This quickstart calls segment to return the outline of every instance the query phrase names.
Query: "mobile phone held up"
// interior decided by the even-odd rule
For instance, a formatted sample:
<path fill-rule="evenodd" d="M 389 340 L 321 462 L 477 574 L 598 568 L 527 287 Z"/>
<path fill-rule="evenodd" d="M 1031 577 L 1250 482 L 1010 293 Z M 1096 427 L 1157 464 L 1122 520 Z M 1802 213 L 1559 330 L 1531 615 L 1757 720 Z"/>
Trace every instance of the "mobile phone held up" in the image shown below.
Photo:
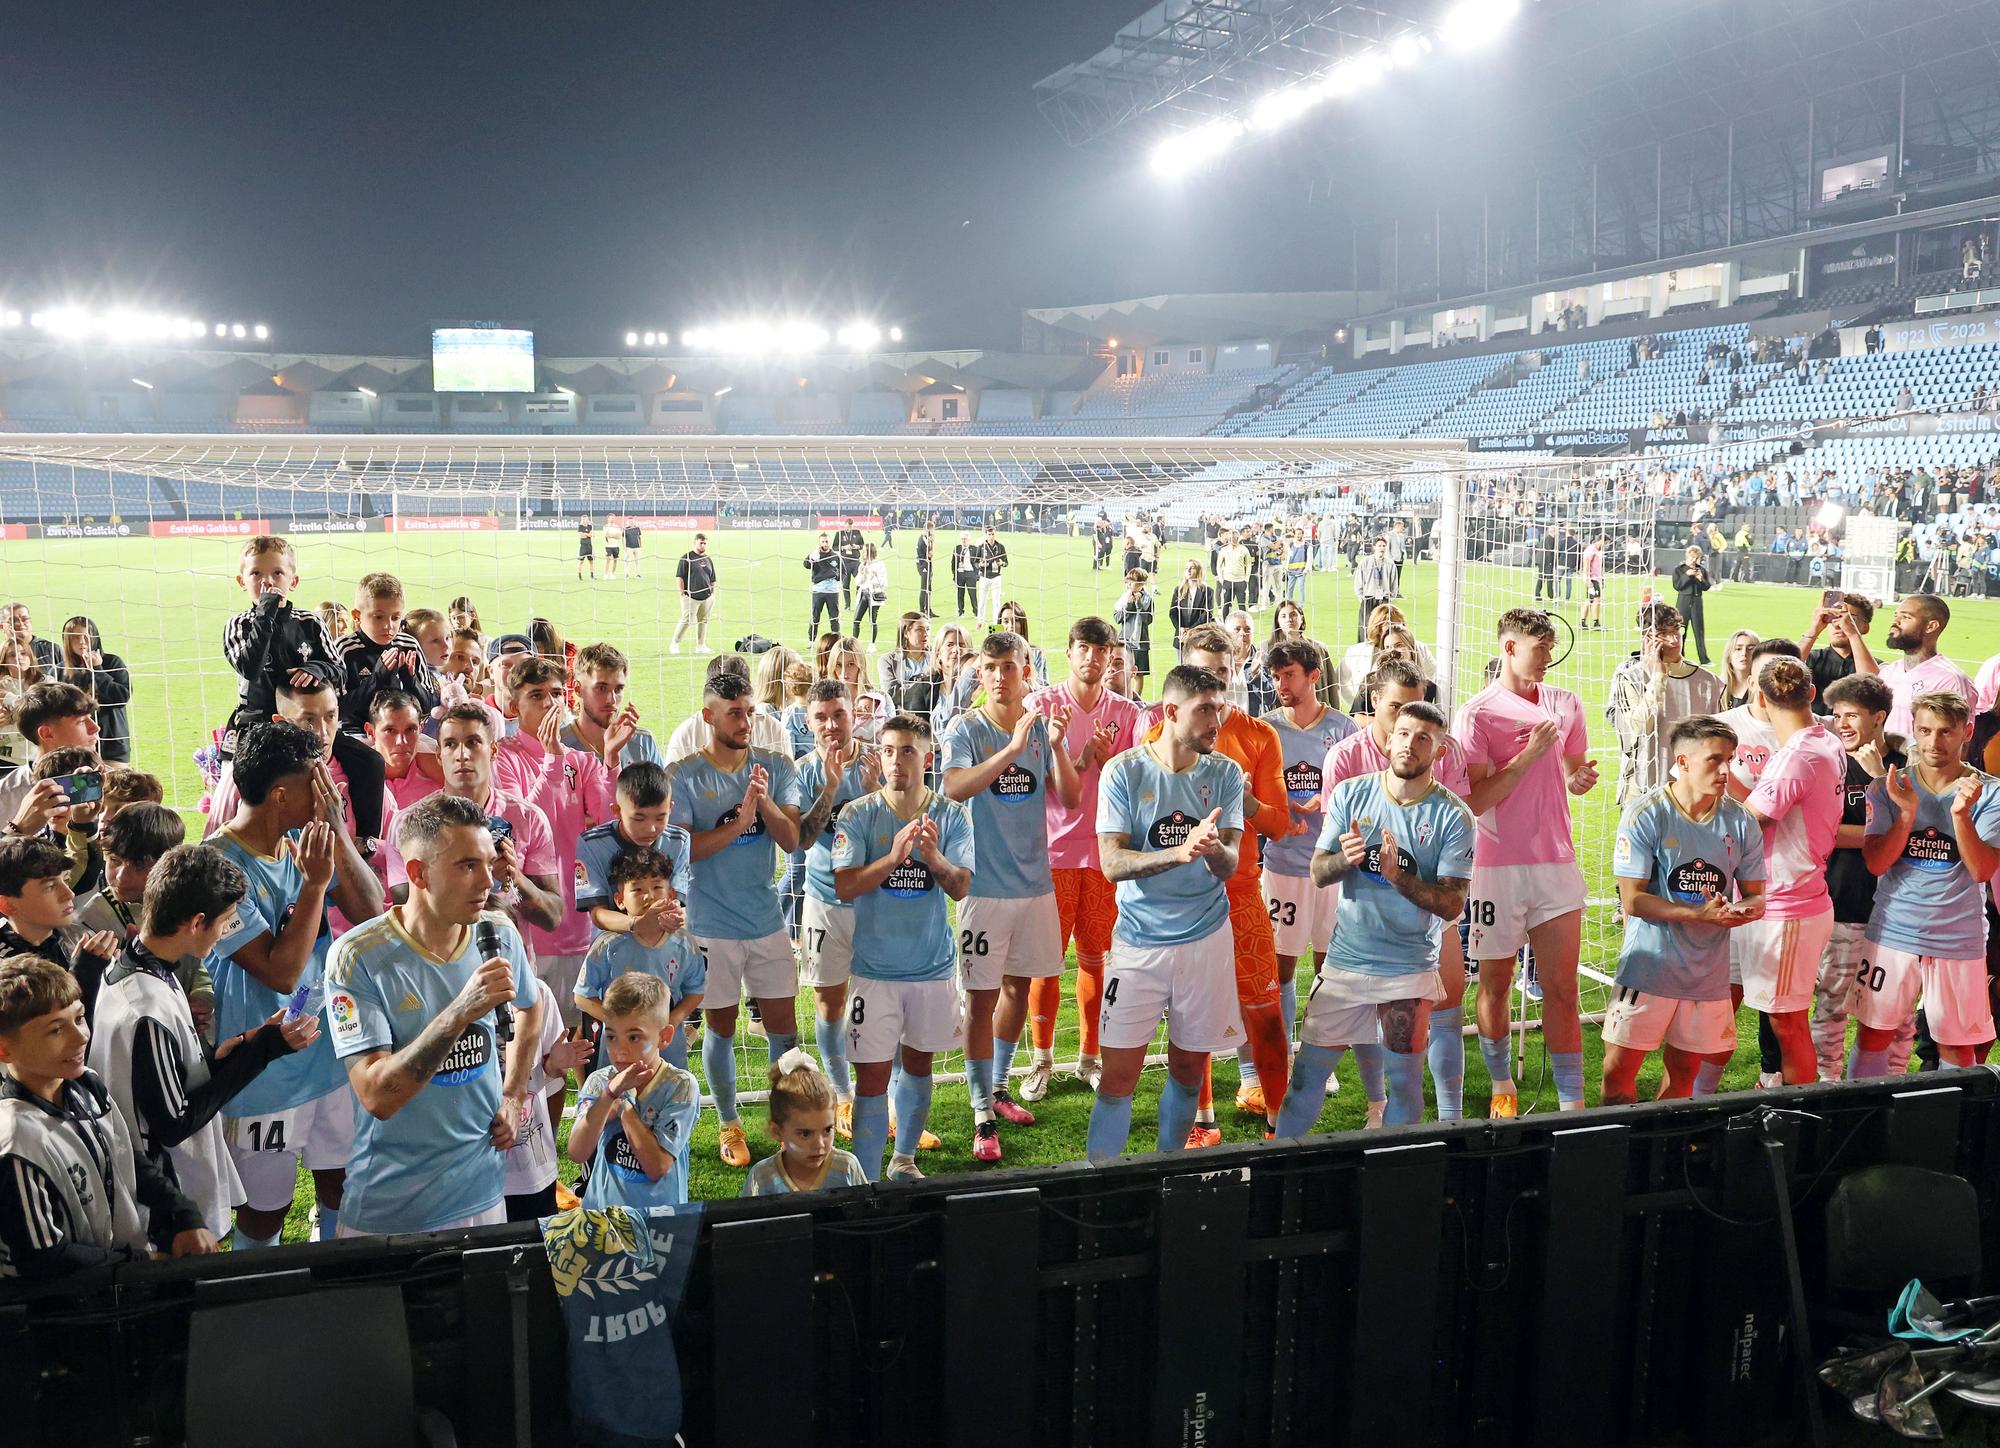
<path fill-rule="evenodd" d="M 100 771 L 86 770 L 54 777 L 63 794 L 66 802 L 71 805 L 99 802 L 102 798 L 103 780 Z"/>

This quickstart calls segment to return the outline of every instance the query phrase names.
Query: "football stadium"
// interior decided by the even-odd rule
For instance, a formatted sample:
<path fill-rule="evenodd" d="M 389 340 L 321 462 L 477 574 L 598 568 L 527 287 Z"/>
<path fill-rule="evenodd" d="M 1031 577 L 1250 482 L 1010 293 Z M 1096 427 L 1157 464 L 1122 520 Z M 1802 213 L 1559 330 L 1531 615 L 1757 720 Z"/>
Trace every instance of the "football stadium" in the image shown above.
<path fill-rule="evenodd" d="M 1797 1444 L 1995 1440 L 2000 1399 L 2000 1027 L 2000 4 L 1983 0 L 1170 0 L 1076 5 L 562 20 L 301 18 L 287 35 L 147 18 L 145 83 L 73 15 L 25 27 L 0 264 L 0 1369 L 8 1445 Z"/>

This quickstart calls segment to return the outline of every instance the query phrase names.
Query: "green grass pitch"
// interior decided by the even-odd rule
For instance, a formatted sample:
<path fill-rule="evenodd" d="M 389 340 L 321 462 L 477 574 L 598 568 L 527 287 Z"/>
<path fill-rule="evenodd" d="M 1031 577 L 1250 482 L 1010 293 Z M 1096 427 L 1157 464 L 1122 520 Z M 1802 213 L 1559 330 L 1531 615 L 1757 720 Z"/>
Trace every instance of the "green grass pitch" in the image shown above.
<path fill-rule="evenodd" d="M 40 633 L 50 637 L 68 614 L 89 613 L 134 671 L 135 764 L 163 775 L 171 802 L 191 812 L 202 792 L 191 753 L 227 715 L 236 689 L 219 647 L 223 624 L 243 599 L 233 580 L 238 545 L 231 540 L 16 541 L 0 546 L 5 595 L 30 604 Z M 300 538 L 301 602 L 352 602 L 354 582 L 366 571 L 391 570 L 405 582 L 409 605 L 442 607 L 459 593 L 472 597 L 489 632 L 522 628 L 531 616 L 551 617 L 578 645 L 607 638 L 633 657 L 630 696 L 660 738 L 694 707 L 703 663 L 689 640 L 677 658 L 666 649 L 678 613 L 672 563 L 688 545 L 686 535 L 652 532 L 643 553 L 643 578 L 606 579 L 601 525 L 596 580 L 578 579 L 574 533 L 378 534 Z M 725 648 L 751 631 L 803 648 L 808 616 L 807 573 L 800 563 L 815 535 L 805 532 L 730 531 L 726 525 L 710 534 L 722 581 L 710 643 Z M 1059 675 L 1066 624 L 1079 613 L 1107 613 L 1121 585 L 1115 574 L 1091 570 L 1087 539 L 1011 534 L 1007 595 L 1025 605 L 1032 634 Z M 1603 634 L 1584 634 L 1550 681 L 1583 693 L 1604 783 L 1576 812 L 1580 851 L 1600 872 L 1608 856 L 1616 750 L 1602 711 L 1605 680 L 1629 647 L 1631 610 L 1651 579 L 1613 578 Z M 1808 622 L 1817 595 L 1802 587 L 1731 584 L 1710 594 L 1708 634 L 1712 655 L 1736 626 L 1795 638 Z M 1090 1098 L 1081 1084 L 1060 1076 L 1034 1127 L 1005 1130 L 1006 1164 L 1055 1163 L 1080 1157 Z M 1305 606 L 1312 629 L 1337 654 L 1353 639 L 1355 601 L 1345 570 L 1312 576 Z M 970 1108 L 962 1085 L 940 1085 L 931 1120 L 946 1146 L 921 1160 L 928 1172 L 969 1170 Z M 1946 636 L 1945 651 L 1970 671 L 2000 649 L 2000 603 L 1962 601 Z M 1466 581 L 1462 604 L 1484 618 L 1531 595 L 1532 578 L 1523 570 L 1477 568 Z M 882 649 L 892 648 L 896 614 L 916 602 L 915 534 L 900 530 L 889 558 L 892 601 L 882 620 Z M 1405 571 L 1403 604 L 1422 638 L 1435 645 L 1439 599 L 1436 567 L 1418 564 Z M 691 1184 L 697 1196 L 734 1195 L 741 1175 L 718 1164 L 712 1114 L 697 1134 Z M 1342 1087 L 1319 1119 L 1324 1130 L 1357 1128 L 1364 1114 L 1360 1085 L 1344 1063 Z M 1261 1128 L 1233 1111 L 1234 1064 L 1217 1061 L 1216 1086 L 1225 1138 L 1250 1140 Z M 1554 1110 L 1553 1086 L 1533 1036 L 1522 1077 L 1523 1109 Z M 1726 1088 L 1750 1085 L 1756 1069 L 1754 1019 L 1746 1014 Z M 1159 1073 L 1142 1081 L 1133 1129 L 1134 1150 L 1150 1147 Z M 1466 1105 L 1475 1116 L 1483 1109 L 1486 1078 L 1476 1050 L 1469 1050 Z M 1585 947 L 1608 971 L 1616 942 L 1595 917 Z M 1163 555 L 1164 577 L 1175 578 L 1196 547 L 1175 543 Z M 1586 1031 L 1586 1068 L 1594 1097 L 1599 1053 L 1595 1031 Z M 745 1112 L 754 1151 L 768 1151 L 758 1107 Z M 933 605 L 950 622 L 956 602 L 947 581 Z M 745 1086 L 761 1084 L 761 1048 L 743 1074 Z M 940 557 L 947 556 L 957 531 L 939 534 Z M 1870 638 L 1879 649 L 1887 620 L 1879 617 Z M 1075 1038 L 1067 1009 L 1058 1044 Z M 1581 597 L 1556 608 L 1573 622 Z M 1155 656 L 1168 640 L 1163 607 Z M 303 1231 L 303 1205 L 287 1234 Z"/>

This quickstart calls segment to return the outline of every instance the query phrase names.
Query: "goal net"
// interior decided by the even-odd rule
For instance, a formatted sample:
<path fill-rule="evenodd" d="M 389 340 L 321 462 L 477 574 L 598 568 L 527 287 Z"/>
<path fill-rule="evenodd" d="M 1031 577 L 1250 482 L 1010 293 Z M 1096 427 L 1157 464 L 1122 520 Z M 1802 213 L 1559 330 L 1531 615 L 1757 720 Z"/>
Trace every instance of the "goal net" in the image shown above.
<path fill-rule="evenodd" d="M 1570 462 L 1470 458 L 1458 442 L 1272 439 L 829 438 L 0 434 L 0 557 L 6 564 L 5 597 L 28 604 L 37 634 L 55 639 L 64 619 L 87 615 L 132 672 L 132 763 L 162 777 L 170 804 L 198 811 L 207 787 L 199 764 L 238 697 L 221 645 L 225 622 L 246 603 L 234 579 L 243 538 L 277 532 L 295 542 L 303 580 L 294 601 L 345 612 L 364 573 L 395 573 L 412 609 L 471 599 L 489 636 L 547 619 L 574 645 L 611 641 L 633 661 L 628 696 L 661 742 L 697 707 L 705 663 L 691 630 L 676 651 L 676 561 L 705 531 L 719 579 L 707 645 L 719 651 L 768 639 L 811 657 L 808 553 L 822 532 L 854 525 L 888 564 L 888 601 L 859 629 L 872 683 L 897 643 L 899 619 L 923 600 L 917 538 L 927 519 L 936 529 L 928 598 L 932 634 L 959 625 L 975 648 L 983 627 L 951 577 L 954 545 L 992 525 L 1009 552 L 1002 597 L 1017 604 L 1052 680 L 1063 677 L 1066 629 L 1081 614 L 1109 615 L 1124 586 L 1127 541 L 1158 531 L 1144 555 L 1158 583 L 1155 659 L 1170 653 L 1167 595 L 1191 562 L 1211 566 L 1204 523 L 1276 525 L 1286 549 L 1301 531 L 1309 547 L 1303 575 L 1273 559 L 1251 603 L 1259 640 L 1269 635 L 1276 601 L 1289 593 L 1336 660 L 1357 637 L 1353 540 L 1404 525 L 1400 608 L 1440 661 L 1447 698 L 1475 691 L 1498 613 L 1533 598 L 1534 571 L 1521 552 L 1547 520 L 1644 536 L 1650 564 L 1650 515 L 1644 500 L 1569 488 Z M 1565 634 L 1555 681 L 1580 692 L 1600 735 L 1604 694 L 1645 580 L 1621 566 L 1607 572 L 1606 633 Z M 1608 784 L 1579 808 L 1579 836 L 1595 886 L 1588 953 L 1616 958 L 1603 889 L 1616 747 L 1599 748 Z M 1491 501 L 1526 487 L 1534 508 L 1503 515 Z M 1116 540 L 1103 567 L 1092 534 L 1101 515 Z M 1556 611 L 1572 626 L 1582 603 L 1575 583 Z M 592 557 L 579 559 L 579 524 L 592 523 Z M 839 631 L 855 630 L 853 601 L 842 605 Z M 628 525 L 641 533 L 638 554 L 622 546 Z"/>

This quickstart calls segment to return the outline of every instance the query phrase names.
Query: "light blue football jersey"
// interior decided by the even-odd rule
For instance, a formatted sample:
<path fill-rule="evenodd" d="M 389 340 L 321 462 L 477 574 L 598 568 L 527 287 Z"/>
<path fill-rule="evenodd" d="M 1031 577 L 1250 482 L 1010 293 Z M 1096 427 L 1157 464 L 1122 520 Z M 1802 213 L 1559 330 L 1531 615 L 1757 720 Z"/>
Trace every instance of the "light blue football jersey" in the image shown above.
<path fill-rule="evenodd" d="M 867 1177 L 858 1159 L 849 1152 L 836 1148 L 831 1153 L 823 1177 L 816 1187 L 804 1189 L 795 1186 L 785 1174 L 782 1164 L 782 1151 L 763 1158 L 752 1166 L 738 1196 L 755 1197 L 794 1194 L 807 1190 L 828 1191 L 867 1184 Z"/>
<path fill-rule="evenodd" d="M 1735 899 L 1738 883 L 1766 879 L 1763 831 L 1744 806 L 1725 798 L 1705 820 L 1688 816 L 1664 786 L 1648 791 L 1627 803 L 1614 846 L 1613 873 L 1616 878 L 1645 881 L 1647 892 L 1679 904 L 1700 905 L 1711 893 Z M 1616 978 L 1617 985 L 1666 998 L 1696 1002 L 1729 998 L 1729 929 L 1719 925 L 1649 921 L 1626 915 Z"/>
<path fill-rule="evenodd" d="M 1329 961 L 1340 969 L 1385 977 L 1436 968 L 1445 920 L 1413 903 L 1379 873 L 1384 833 L 1393 837 L 1400 866 L 1426 881 L 1471 879 L 1477 823 L 1464 801 L 1435 780 L 1424 797 L 1407 805 L 1389 795 L 1384 774 L 1378 772 L 1342 780 L 1329 793 L 1317 848 L 1338 852 L 1340 836 L 1354 829 L 1369 847 L 1365 863 L 1339 881 L 1340 896 Z"/>
<path fill-rule="evenodd" d="M 275 858 L 255 853 L 225 827 L 205 842 L 243 869 L 249 888 L 236 910 L 236 929 L 220 940 L 205 962 L 214 985 L 217 1039 L 224 1040 L 259 1029 L 272 1014 L 288 1004 L 288 996 L 264 986 L 233 960 L 233 953 L 266 932 L 275 938 L 290 916 L 303 884 L 302 873 L 288 851 Z M 225 1114 L 237 1117 L 271 1115 L 303 1105 L 347 1084 L 329 1036 L 324 1033 L 303 1051 L 276 1058 L 228 1102 Z M 332 935 L 324 910 L 310 959 L 300 977 L 300 985 L 321 989 Z"/>
<path fill-rule="evenodd" d="M 1219 808 L 1218 827 L 1241 830 L 1243 823 L 1244 772 L 1234 761 L 1214 752 L 1201 757 L 1189 768 L 1178 773 L 1168 771 L 1143 744 L 1106 762 L 1099 781 L 1098 834 L 1122 835 L 1131 850 L 1156 851 L 1182 845 L 1197 824 Z M 1229 908 L 1224 886 L 1203 861 L 1193 861 L 1145 878 L 1120 881 L 1116 887 L 1118 915 L 1113 937 L 1138 947 L 1170 946 L 1202 939 L 1226 925 Z"/>
<path fill-rule="evenodd" d="M 610 868 L 620 854 L 641 848 L 624 837 L 616 820 L 592 826 L 581 836 L 577 848 L 576 910 L 586 912 L 595 905 L 617 906 L 611 897 Z M 668 860 L 673 890 L 685 909 L 691 893 L 693 877 L 690 839 L 686 830 L 669 823 L 653 847 Z"/>
<path fill-rule="evenodd" d="M 835 807 L 820 835 L 806 844 L 806 892 L 811 898 L 839 908 L 848 908 L 836 897 L 833 875 L 832 850 L 839 814 L 846 805 L 868 793 L 857 754 L 856 761 L 844 767 L 835 794 Z M 825 761 L 815 749 L 798 760 L 797 792 L 802 813 L 812 805 L 825 783 Z"/>
<path fill-rule="evenodd" d="M 948 896 L 927 866 L 915 854 L 891 871 L 882 885 L 854 900 L 853 970 L 856 975 L 881 981 L 949 980 L 956 966 L 957 950 L 947 911 Z M 836 869 L 867 865 L 890 854 L 896 836 L 908 822 L 897 814 L 879 790 L 844 807 L 838 818 L 831 860 Z M 924 808 L 936 822 L 940 853 L 955 867 L 973 869 L 975 830 L 968 810 L 939 793 L 929 792 Z"/>
<path fill-rule="evenodd" d="M 980 863 L 968 895 L 983 899 L 1019 899 L 1051 894 L 1054 888 L 1048 845 L 1047 805 L 1051 757 L 1046 719 L 1036 715 L 1025 752 L 986 788 L 964 802 L 969 807 L 980 852 Z M 989 760 L 1011 741 L 1011 731 L 1002 729 L 977 708 L 956 718 L 944 736 L 940 772 L 977 766 Z"/>
<path fill-rule="evenodd" d="M 1281 709 L 1261 716 L 1277 732 L 1282 752 L 1282 778 L 1289 806 L 1302 807 L 1320 797 L 1324 783 L 1324 766 L 1330 750 L 1355 732 L 1356 725 L 1346 714 L 1328 707 L 1311 726 L 1303 729 L 1290 723 Z M 1301 834 L 1263 842 L 1263 865 L 1270 873 L 1296 878 L 1309 877 L 1317 829 Z"/>
<path fill-rule="evenodd" d="M 737 940 L 760 939 L 785 929 L 785 918 L 774 882 L 779 854 L 760 815 L 743 834 L 715 854 L 694 863 L 688 927 L 697 937 Z M 747 788 L 752 767 L 762 766 L 768 774 L 767 796 L 780 806 L 797 806 L 796 771 L 791 759 L 753 747 L 741 768 L 732 772 L 717 767 L 705 753 L 687 757 L 673 768 L 670 822 L 696 834 L 735 820 Z"/>
<path fill-rule="evenodd" d="M 632 737 L 624 746 L 619 755 L 619 769 L 638 763 L 664 764 L 664 758 L 657 742 L 651 732 L 642 727 L 636 729 Z M 561 731 L 560 740 L 566 747 L 594 755 L 596 751 L 583 742 L 573 722 Z"/>
<path fill-rule="evenodd" d="M 1869 941 L 1907 952 L 1951 959 L 1970 959 L 1984 954 L 1986 931 L 1984 913 L 1986 888 L 1964 868 L 1950 812 L 1956 782 L 1935 794 L 1925 788 L 1913 765 L 1908 772 L 1918 796 L 1917 813 L 1903 854 L 1878 878 L 1872 915 L 1864 933 Z M 1979 838 L 1991 845 L 2000 845 L 2000 780 L 1981 774 L 1985 786 L 1971 818 Z M 1875 780 L 1867 789 L 1865 835 L 1888 834 L 1896 818 L 1884 778 Z"/>
<path fill-rule="evenodd" d="M 407 1104 L 385 1121 L 357 1108 L 354 1148 L 343 1195 L 342 1222 L 372 1234 L 428 1230 L 484 1212 L 502 1200 L 504 1163 L 488 1134 L 501 1103 L 504 1068 L 492 1013 L 463 1029 L 441 1067 Z M 482 963 L 475 930 L 467 929 L 455 955 L 443 961 L 429 954 L 407 934 L 393 910 L 342 936 L 329 957 L 324 1031 L 342 1061 L 374 1051 L 398 1051 L 410 1045 L 453 1001 Z M 498 929 L 501 956 L 513 965 L 514 1007 L 522 1011 L 537 1004 L 536 982 L 524 943 L 511 921 L 494 912 L 482 917 Z"/>
<path fill-rule="evenodd" d="M 639 1116 L 661 1147 L 672 1156 L 672 1167 L 656 1181 L 648 1177 L 625 1134 L 621 1114 L 613 1114 L 600 1136 L 596 1160 L 581 1200 L 585 1208 L 624 1206 L 639 1210 L 688 1202 L 688 1151 L 700 1108 L 700 1089 L 692 1074 L 664 1060 L 637 1100 Z M 577 1102 L 579 1116 L 604 1095 L 616 1070 L 608 1065 L 593 1072 L 580 1089 Z"/>

